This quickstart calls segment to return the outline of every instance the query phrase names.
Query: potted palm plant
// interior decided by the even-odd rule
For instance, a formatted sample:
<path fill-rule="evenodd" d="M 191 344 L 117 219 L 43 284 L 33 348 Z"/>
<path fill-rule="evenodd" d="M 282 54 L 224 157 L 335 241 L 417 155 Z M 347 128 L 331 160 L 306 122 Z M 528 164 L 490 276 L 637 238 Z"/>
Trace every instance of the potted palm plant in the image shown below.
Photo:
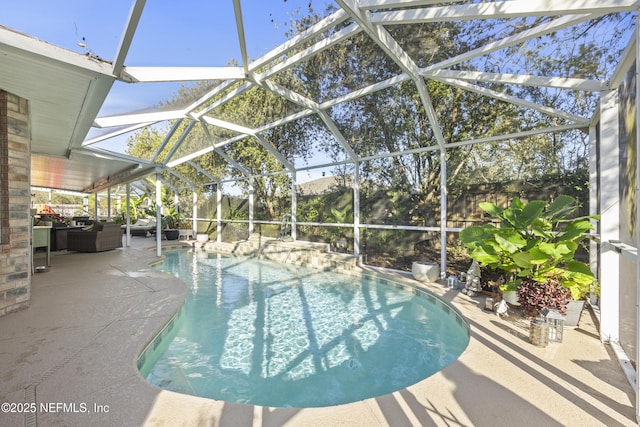
<path fill-rule="evenodd" d="M 576 199 L 567 195 L 561 195 L 551 202 L 534 200 L 524 203 L 518 198 L 513 199 L 508 209 L 503 209 L 491 203 L 481 203 L 480 207 L 492 217 L 493 223 L 465 228 L 460 234 L 461 240 L 470 251 L 470 256 L 482 266 L 491 267 L 504 273 L 504 280 L 499 289 L 503 292 L 517 292 L 519 303 L 527 315 L 536 316 L 541 308 L 556 308 L 565 313 L 568 300 L 580 300 L 590 291 L 595 279 L 588 265 L 576 259 L 576 252 L 593 228 L 590 220 L 598 217 L 571 217 L 580 206 Z"/>
<path fill-rule="evenodd" d="M 184 215 L 180 211 L 178 206 L 173 205 L 175 206 L 171 206 L 163 216 L 164 234 L 167 240 L 177 240 L 179 236 L 179 229 L 184 221 Z"/>

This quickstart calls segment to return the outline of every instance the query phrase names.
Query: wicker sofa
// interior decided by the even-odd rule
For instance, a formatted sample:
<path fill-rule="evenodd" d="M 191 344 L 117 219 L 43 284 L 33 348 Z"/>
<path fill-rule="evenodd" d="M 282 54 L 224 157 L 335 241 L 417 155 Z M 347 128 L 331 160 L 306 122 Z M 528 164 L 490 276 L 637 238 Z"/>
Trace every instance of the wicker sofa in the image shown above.
<path fill-rule="evenodd" d="M 94 222 L 88 229 L 76 230 L 69 230 L 67 233 L 67 250 L 81 252 L 98 252 L 110 250 L 122 247 L 122 233 L 120 225 L 108 222 L 104 223 L 100 222 Z"/>

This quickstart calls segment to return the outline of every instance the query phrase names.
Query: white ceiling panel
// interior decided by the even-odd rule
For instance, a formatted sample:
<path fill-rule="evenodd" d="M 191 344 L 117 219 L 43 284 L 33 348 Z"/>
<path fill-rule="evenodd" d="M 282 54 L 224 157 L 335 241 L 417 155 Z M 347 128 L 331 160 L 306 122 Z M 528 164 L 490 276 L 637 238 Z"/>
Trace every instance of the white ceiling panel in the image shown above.
<path fill-rule="evenodd" d="M 31 183 L 35 186 L 80 191 L 94 187 L 96 183 L 135 168 L 137 163 L 76 154 L 69 156 L 72 149 L 81 147 L 95 117 L 115 79 L 110 72 L 112 65 L 99 59 L 65 50 L 28 36 L 0 27 L 0 60 L 2 67 L 0 74 L 0 89 L 29 100 L 32 162 L 31 167 Z"/>

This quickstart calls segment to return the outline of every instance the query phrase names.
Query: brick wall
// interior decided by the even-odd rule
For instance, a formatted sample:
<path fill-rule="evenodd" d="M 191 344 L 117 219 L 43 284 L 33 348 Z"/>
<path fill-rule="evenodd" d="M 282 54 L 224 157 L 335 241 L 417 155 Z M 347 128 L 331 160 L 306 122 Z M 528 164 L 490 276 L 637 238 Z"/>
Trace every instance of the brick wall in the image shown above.
<path fill-rule="evenodd" d="M 28 307 L 30 299 L 30 247 L 29 243 L 31 222 L 30 215 L 30 137 L 28 104 L 27 100 L 0 90 L 0 316 Z"/>

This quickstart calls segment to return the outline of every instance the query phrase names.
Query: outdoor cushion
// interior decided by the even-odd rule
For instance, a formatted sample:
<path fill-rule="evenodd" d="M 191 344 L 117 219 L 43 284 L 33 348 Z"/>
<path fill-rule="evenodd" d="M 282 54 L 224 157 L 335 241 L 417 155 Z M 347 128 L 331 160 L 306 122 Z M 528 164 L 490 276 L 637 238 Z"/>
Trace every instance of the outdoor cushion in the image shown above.
<path fill-rule="evenodd" d="M 155 219 L 147 219 L 141 218 L 134 223 L 130 225 L 131 235 L 138 236 L 146 236 L 148 232 L 152 234 L 156 231 L 156 223 Z M 126 225 L 122 225 L 121 227 L 124 233 L 126 230 Z"/>

